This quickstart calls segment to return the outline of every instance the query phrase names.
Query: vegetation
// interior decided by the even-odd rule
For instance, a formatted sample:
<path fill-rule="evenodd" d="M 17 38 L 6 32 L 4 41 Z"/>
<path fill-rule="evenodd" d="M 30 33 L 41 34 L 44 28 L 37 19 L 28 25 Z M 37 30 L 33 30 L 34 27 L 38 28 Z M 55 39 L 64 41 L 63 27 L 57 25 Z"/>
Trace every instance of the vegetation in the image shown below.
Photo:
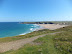
<path fill-rule="evenodd" d="M 72 26 L 68 26 L 69 27 L 61 28 L 61 29 L 58 29 L 54 31 L 50 31 L 50 30 L 41 30 L 36 32 L 32 32 L 32 33 L 26 35 L 26 36 L 20 36 L 20 38 L 17 36 L 16 38 L 18 37 L 18 39 L 27 38 L 27 37 L 32 37 L 37 35 L 46 34 L 46 33 L 61 32 L 61 33 L 57 33 L 57 34 L 46 35 L 45 37 L 41 37 L 34 41 L 33 43 L 29 43 L 29 44 L 24 45 L 23 47 L 17 50 L 14 51 L 14 50 L 9 51 L 1 54 L 72 54 Z M 11 37 L 11 38 L 14 38 L 14 37 Z M 62 31 L 62 32 L 61 31 Z M 27 35 L 28 35 L 28 36 Z"/>
<path fill-rule="evenodd" d="M 40 22 L 21 22 L 21 24 L 60 24 L 63 25 L 61 24 L 68 25 L 72 25 L 72 21 L 42 21 Z"/>

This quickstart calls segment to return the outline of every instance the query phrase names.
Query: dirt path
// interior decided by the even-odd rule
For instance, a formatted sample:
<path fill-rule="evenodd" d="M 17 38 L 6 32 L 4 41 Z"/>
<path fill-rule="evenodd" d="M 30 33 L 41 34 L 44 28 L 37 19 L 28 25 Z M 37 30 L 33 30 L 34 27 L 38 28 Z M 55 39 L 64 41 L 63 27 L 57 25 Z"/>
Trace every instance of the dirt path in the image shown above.
<path fill-rule="evenodd" d="M 53 34 L 59 33 L 61 32 L 57 32 L 53 33 L 50 33 L 46 34 L 33 37 L 24 39 L 13 41 L 12 42 L 0 43 L 0 51 L 1 53 L 4 52 L 11 50 L 16 50 L 28 43 L 29 43 L 39 38 L 40 37 L 46 36 L 46 35 L 50 34 L 54 35 Z"/>

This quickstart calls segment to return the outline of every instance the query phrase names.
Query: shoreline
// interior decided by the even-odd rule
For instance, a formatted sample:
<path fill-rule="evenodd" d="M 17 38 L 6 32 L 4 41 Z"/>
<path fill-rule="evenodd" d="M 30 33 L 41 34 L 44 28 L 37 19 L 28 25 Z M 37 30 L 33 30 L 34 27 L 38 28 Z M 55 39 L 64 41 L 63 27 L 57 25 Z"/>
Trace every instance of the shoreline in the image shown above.
<path fill-rule="evenodd" d="M 41 27 L 41 28 L 34 30 L 36 31 L 43 30 L 44 29 L 48 29 L 42 26 Z M 39 26 L 40 26 L 40 25 L 39 24 Z"/>
<path fill-rule="evenodd" d="M 40 27 L 33 30 L 30 32 L 22 33 L 18 35 L 24 35 L 34 32 L 34 31 L 38 31 L 43 28 L 43 27 L 37 24 L 32 24 Z"/>

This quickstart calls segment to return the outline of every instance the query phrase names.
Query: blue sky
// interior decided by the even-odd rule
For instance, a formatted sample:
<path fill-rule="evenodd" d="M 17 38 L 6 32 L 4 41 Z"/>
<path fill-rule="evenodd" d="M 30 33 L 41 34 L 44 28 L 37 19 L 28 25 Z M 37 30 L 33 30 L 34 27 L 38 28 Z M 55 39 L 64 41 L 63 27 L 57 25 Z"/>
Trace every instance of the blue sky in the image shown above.
<path fill-rule="evenodd" d="M 25 21 L 72 21 L 72 1 L 70 0 L 0 0 L 0 22 L 17 22 L 20 21 L 18 22 Z"/>

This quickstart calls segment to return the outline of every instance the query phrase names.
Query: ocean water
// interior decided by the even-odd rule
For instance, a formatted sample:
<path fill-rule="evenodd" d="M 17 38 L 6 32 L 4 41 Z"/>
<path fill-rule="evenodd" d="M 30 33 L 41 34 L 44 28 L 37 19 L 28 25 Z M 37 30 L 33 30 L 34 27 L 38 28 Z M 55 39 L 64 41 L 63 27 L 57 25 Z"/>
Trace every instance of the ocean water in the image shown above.
<path fill-rule="evenodd" d="M 22 35 L 35 31 L 35 30 L 40 28 L 41 27 L 35 24 L 19 24 L 19 22 L 0 22 L 0 38 L 7 37 L 9 37 L 13 36 Z"/>

